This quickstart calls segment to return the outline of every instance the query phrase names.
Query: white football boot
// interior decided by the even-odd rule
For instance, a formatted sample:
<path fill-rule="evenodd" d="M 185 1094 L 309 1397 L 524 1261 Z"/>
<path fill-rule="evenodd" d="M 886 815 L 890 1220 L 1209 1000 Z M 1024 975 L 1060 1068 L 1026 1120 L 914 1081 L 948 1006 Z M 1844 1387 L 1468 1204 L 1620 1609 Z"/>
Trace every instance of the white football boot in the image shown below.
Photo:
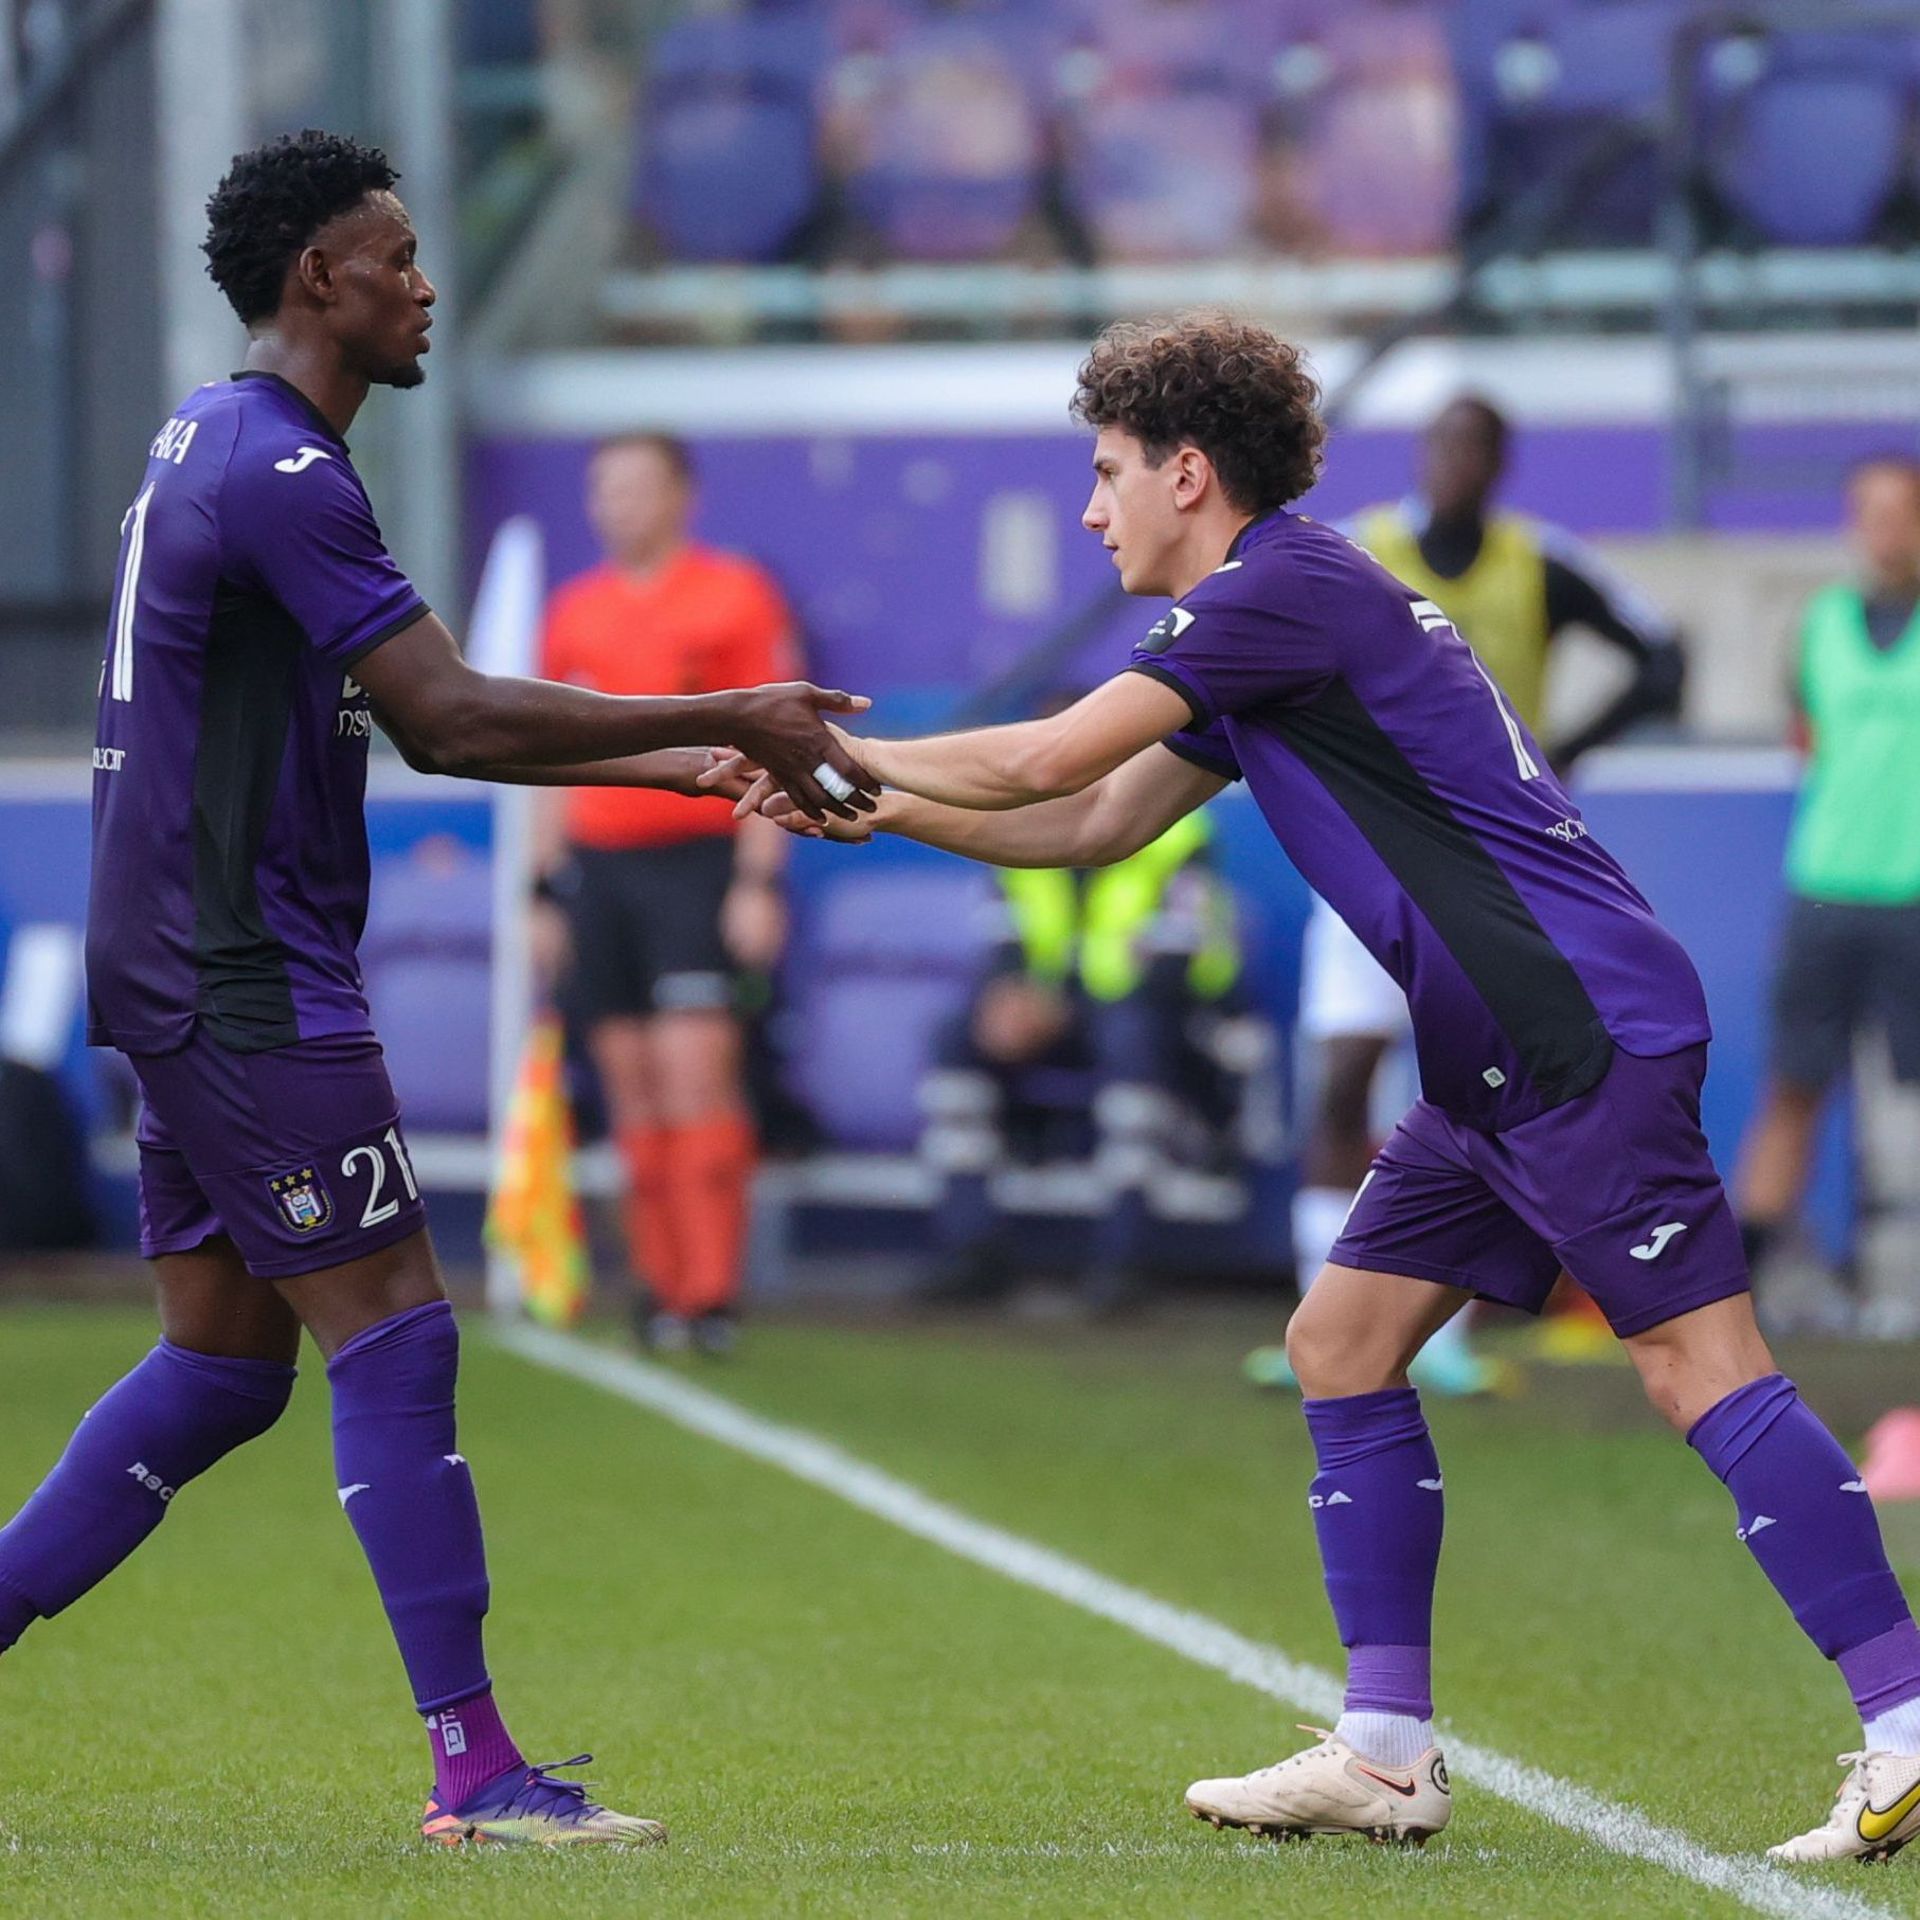
<path fill-rule="evenodd" d="M 1446 1826 L 1451 1816 L 1450 1784 L 1440 1748 L 1429 1748 L 1409 1770 L 1375 1765 L 1330 1731 L 1305 1725 L 1300 1730 L 1321 1736 L 1319 1744 L 1276 1764 L 1241 1777 L 1204 1780 L 1187 1789 L 1188 1810 L 1217 1827 L 1241 1828 L 1282 1841 L 1322 1834 L 1364 1834 L 1378 1844 L 1400 1843 L 1420 1846 Z"/>
<path fill-rule="evenodd" d="M 1864 1863 L 1888 1861 L 1908 1843 L 1920 1837 L 1920 1756 L 1864 1751 L 1839 1755 L 1838 1764 L 1851 1769 L 1837 1793 L 1834 1810 L 1823 1825 L 1769 1849 L 1767 1858 L 1783 1865 L 1856 1859 Z"/>

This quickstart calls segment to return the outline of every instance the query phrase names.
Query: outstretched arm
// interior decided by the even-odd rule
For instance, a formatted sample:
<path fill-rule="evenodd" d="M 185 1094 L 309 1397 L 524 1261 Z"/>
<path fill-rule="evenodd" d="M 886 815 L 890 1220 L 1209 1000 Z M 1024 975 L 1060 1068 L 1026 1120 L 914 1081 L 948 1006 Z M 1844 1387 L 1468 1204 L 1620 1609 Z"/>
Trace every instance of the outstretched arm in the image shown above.
<path fill-rule="evenodd" d="M 1164 738 L 1192 724 L 1188 701 L 1171 687 L 1144 674 L 1124 671 L 1055 716 L 1015 724 L 908 741 L 848 740 L 848 747 L 878 779 L 907 793 L 951 807 L 999 811 L 1078 794 Z"/>
<path fill-rule="evenodd" d="M 1083 790 L 1063 798 L 999 812 L 953 807 L 895 790 L 882 794 L 875 813 L 857 822 L 815 826 L 781 794 L 764 801 L 764 810 L 792 832 L 858 842 L 875 830 L 890 833 L 990 864 L 1008 867 L 1058 868 L 1100 866 L 1128 858 L 1219 792 L 1228 782 L 1157 743 Z"/>
<path fill-rule="evenodd" d="M 804 812 L 851 817 L 878 783 L 827 729 L 820 713 L 864 711 L 866 700 L 797 682 L 689 696 L 649 698 L 613 697 L 554 682 L 482 674 L 467 666 L 447 628 L 428 613 L 353 662 L 353 676 L 368 690 L 377 718 L 411 764 L 423 770 L 469 777 L 507 777 L 496 769 L 517 769 L 521 779 L 544 767 L 565 771 L 564 784 L 655 784 L 648 776 L 588 781 L 579 769 L 630 760 L 658 749 L 732 744 L 775 773 Z"/>
<path fill-rule="evenodd" d="M 722 790 L 697 784 L 699 776 L 713 765 L 712 754 L 704 747 L 667 748 L 613 759 L 556 765 L 484 764 L 458 769 L 458 777 L 508 784 L 555 788 L 591 786 L 663 789 L 699 798 Z M 738 790 L 720 796 L 738 798 Z"/>

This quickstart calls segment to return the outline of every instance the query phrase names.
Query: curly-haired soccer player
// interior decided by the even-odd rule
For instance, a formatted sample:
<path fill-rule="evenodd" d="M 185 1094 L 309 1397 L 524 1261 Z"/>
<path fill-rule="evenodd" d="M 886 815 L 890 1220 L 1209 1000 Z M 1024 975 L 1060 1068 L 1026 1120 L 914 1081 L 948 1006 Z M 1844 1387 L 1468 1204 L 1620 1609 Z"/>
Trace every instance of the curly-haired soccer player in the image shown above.
<path fill-rule="evenodd" d="M 685 698 L 625 698 L 475 673 L 388 555 L 343 437 L 373 385 L 419 385 L 435 297 L 385 157 L 348 140 L 309 131 L 239 157 L 210 201 L 209 270 L 252 336 L 244 372 L 193 392 L 159 431 L 125 522 L 94 751 L 94 847 L 87 945 L 90 1039 L 128 1054 L 145 1096 L 139 1135 L 142 1251 L 155 1261 L 163 1339 L 95 1405 L 52 1473 L 0 1536 L 0 1650 L 86 1593 L 140 1544 L 187 1482 L 272 1425 L 288 1400 L 303 1325 L 326 1357 L 340 1500 L 365 1550 L 432 1745 L 435 1779 L 423 1830 L 436 1841 L 653 1842 L 663 1828 L 595 1805 L 578 1785 L 525 1762 L 493 1701 L 481 1640 L 489 1593 L 478 1507 L 454 1426 L 458 1340 L 355 959 L 370 880 L 363 803 L 371 721 L 379 721 L 417 767 L 471 777 L 537 783 L 692 786 L 714 742 L 776 754 L 813 806 L 864 805 L 865 774 L 826 734 L 818 710 L 865 704 L 798 683 Z"/>
<path fill-rule="evenodd" d="M 1838 1664 L 1866 1724 L 1863 1746 L 1827 1823 L 1772 1850 L 1784 1862 L 1887 1857 L 1920 1833 L 1920 1633 L 1885 1556 L 1872 1504 L 1845 1453 L 1776 1367 L 1755 1325 L 1740 1237 L 1698 1122 L 1709 1030 L 1701 986 L 1685 954 L 1591 833 L 1535 742 L 1442 613 L 1335 531 L 1287 508 L 1315 480 L 1321 439 L 1315 386 L 1296 351 L 1260 328 L 1199 315 L 1165 327 L 1120 325 L 1100 336 L 1082 370 L 1074 411 L 1096 431 L 1086 525 L 1110 551 L 1127 591 L 1173 598 L 1119 675 L 1056 718 L 922 741 L 858 743 L 863 762 L 891 786 L 872 825 L 1000 865 L 1081 866 L 1122 859 L 1242 776 L 1292 861 L 1408 994 L 1424 1094 L 1382 1150 L 1287 1336 L 1320 1469 L 1309 1494 L 1335 1619 L 1349 1654 L 1345 1713 L 1321 1743 L 1274 1766 L 1190 1787 L 1188 1806 L 1219 1826 L 1420 1840 L 1448 1822 L 1451 1796 L 1430 1720 L 1431 1605 L 1442 1533 L 1442 1472 L 1406 1368 L 1428 1337 L 1477 1294 L 1537 1312 L 1563 1265 L 1602 1306 L 1657 1407 L 1730 1489 L 1747 1546 L 1818 1650 Z M 742 799 L 795 825 L 769 777 Z"/>

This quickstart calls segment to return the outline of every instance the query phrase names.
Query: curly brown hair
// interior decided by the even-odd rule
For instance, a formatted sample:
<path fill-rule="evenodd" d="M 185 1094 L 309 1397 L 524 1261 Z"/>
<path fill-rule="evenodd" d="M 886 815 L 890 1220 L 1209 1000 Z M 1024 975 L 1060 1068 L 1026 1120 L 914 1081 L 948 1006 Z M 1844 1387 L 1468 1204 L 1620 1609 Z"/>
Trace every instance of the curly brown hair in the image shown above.
<path fill-rule="evenodd" d="M 1156 466 L 1183 444 L 1206 453 L 1228 498 L 1238 507 L 1262 515 L 1306 494 L 1318 476 L 1325 431 L 1319 412 L 1320 389 L 1300 350 L 1264 328 L 1219 312 L 1189 312 L 1162 322 L 1116 322 L 1100 332 L 1079 371 L 1071 415 L 1091 428 L 1118 427 L 1142 441 L 1150 464 Z"/>

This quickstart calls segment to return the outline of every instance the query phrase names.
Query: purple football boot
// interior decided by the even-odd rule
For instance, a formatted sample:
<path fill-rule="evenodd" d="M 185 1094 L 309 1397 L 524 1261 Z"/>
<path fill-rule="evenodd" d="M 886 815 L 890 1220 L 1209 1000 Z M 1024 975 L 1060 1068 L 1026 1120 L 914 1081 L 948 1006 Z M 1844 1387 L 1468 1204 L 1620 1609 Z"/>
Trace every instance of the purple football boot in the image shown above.
<path fill-rule="evenodd" d="M 535 1765 L 518 1764 L 493 1778 L 452 1810 L 443 1809 L 431 1794 L 425 1802 L 422 1836 L 446 1846 L 495 1842 L 552 1846 L 592 1843 L 638 1846 L 665 1845 L 668 1832 L 662 1823 L 614 1812 L 588 1798 L 585 1784 L 553 1778 L 555 1768 L 588 1765 L 593 1756 L 584 1753 L 564 1762 Z"/>

